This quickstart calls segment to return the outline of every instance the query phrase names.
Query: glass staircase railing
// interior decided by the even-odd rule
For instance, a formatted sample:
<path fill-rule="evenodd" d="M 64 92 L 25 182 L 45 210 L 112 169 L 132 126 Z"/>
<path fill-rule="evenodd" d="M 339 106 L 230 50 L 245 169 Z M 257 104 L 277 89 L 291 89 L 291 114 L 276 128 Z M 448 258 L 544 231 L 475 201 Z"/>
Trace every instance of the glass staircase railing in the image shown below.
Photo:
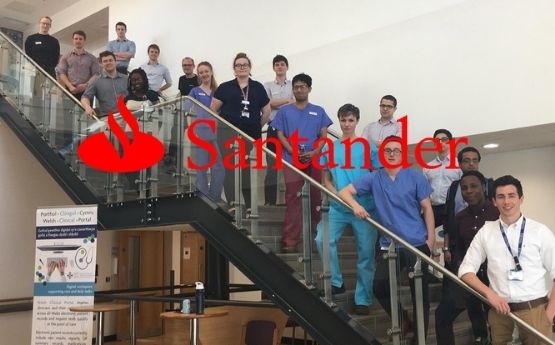
<path fill-rule="evenodd" d="M 133 118 L 138 122 L 140 130 L 159 139 L 168 153 L 170 145 L 176 148 L 174 156 L 168 155 L 151 167 L 137 172 L 121 173 L 105 173 L 89 167 L 76 154 L 81 141 L 92 134 L 105 132 L 115 150 L 123 156 L 130 153 L 122 151 L 120 143 L 105 122 L 87 116 L 74 98 L 43 72 L 6 38 L 2 35 L 0 39 L 1 52 L 0 89 L 3 98 L 18 110 L 57 155 L 53 157 L 68 167 L 97 199 L 99 203 L 122 203 L 139 200 L 168 197 L 194 192 L 208 199 L 222 211 L 228 213 L 236 229 L 240 230 L 266 254 L 277 258 L 292 269 L 294 277 L 334 310 L 341 309 L 352 316 L 345 319 L 355 329 L 365 328 L 382 343 L 401 344 L 415 337 L 418 344 L 434 344 L 433 307 L 439 298 L 441 284 L 430 279 L 428 290 L 432 310 L 428 312 L 422 302 L 423 287 L 422 283 L 423 271 L 428 266 L 442 273 L 444 277 L 476 294 L 454 275 L 372 219 L 366 219 L 382 234 L 386 234 L 416 257 L 416 262 L 409 273 L 410 278 L 401 279 L 397 249 L 393 244 L 385 257 L 376 259 L 388 261 L 390 282 L 388 289 L 390 305 L 397 306 L 400 302 L 405 308 L 392 307 L 387 314 L 374 295 L 367 315 L 355 315 L 354 296 L 356 292 L 358 247 L 353 232 L 348 228 L 336 244 L 340 269 L 343 276 L 344 290 L 331 288 L 331 271 L 328 210 L 330 201 L 349 207 L 320 183 L 289 164 L 280 160 L 259 141 L 254 141 L 231 124 L 194 99 L 187 97 L 171 100 L 154 105 L 147 105 L 133 112 Z M 456 337 L 473 340 L 467 319 L 458 325 Z M 274 186 L 265 186 L 264 177 L 272 167 L 277 167 L 278 181 Z M 276 190 L 276 204 L 265 205 L 264 193 L 268 188 Z M 535 331 L 511 313 L 513 319 L 547 343 L 555 344 Z M 319 254 L 314 242 L 319 222 L 323 240 Z M 116 113 L 117 123 L 121 130 L 130 133 L 130 125 Z M 411 302 L 410 284 L 415 286 L 415 306 Z M 284 227 L 290 242 L 282 244 Z M 289 190 L 287 200 L 284 196 L 285 189 Z M 315 315 L 303 315 L 308 320 Z M 423 320 L 429 320 L 427 330 Z M 287 185 L 282 181 L 287 174 Z M 194 168 L 195 164 L 206 168 Z"/>

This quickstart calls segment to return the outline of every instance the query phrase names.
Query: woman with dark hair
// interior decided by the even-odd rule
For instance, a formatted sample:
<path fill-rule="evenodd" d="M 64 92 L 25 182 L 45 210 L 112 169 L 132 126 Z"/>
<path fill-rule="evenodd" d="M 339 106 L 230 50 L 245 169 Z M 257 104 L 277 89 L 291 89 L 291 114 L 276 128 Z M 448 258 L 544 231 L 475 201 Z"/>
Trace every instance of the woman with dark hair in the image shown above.
<path fill-rule="evenodd" d="M 145 101 L 150 101 L 152 105 L 159 101 L 159 96 L 155 91 L 148 89 L 148 79 L 144 70 L 140 68 L 137 68 L 132 71 L 129 76 L 128 83 L 128 95 L 124 99 L 124 101 L 129 110 L 132 111 L 140 109 Z"/>
<path fill-rule="evenodd" d="M 268 121 L 271 110 L 268 96 L 262 84 L 250 78 L 251 66 L 251 61 L 245 53 L 238 53 L 233 61 L 233 68 L 236 78 L 220 85 L 214 93 L 210 108 L 214 111 L 219 112 L 221 117 L 252 138 L 257 139 L 261 138 L 262 126 Z M 250 168 L 245 168 L 242 174 L 242 187 L 243 197 L 248 212 L 251 205 L 251 199 L 250 192 L 251 188 L 250 175 Z M 224 149 L 224 143 L 239 134 L 227 125 L 220 124 L 218 131 L 218 140 L 222 153 Z M 224 188 L 228 204 L 234 199 L 234 177 L 236 169 L 233 173 L 229 172 L 225 173 Z M 253 146 L 249 142 L 246 155 L 248 155 Z"/>
<path fill-rule="evenodd" d="M 221 200 L 221 196 L 225 174 L 221 152 L 218 146 L 214 132 L 205 124 L 198 124 L 194 126 L 195 135 L 216 149 L 217 155 L 215 163 L 207 169 L 197 169 L 196 182 L 197 189 L 214 201 L 217 202 Z M 212 65 L 206 61 L 198 63 L 197 70 L 197 74 L 201 84 L 191 89 L 189 96 L 197 100 L 205 106 L 210 107 L 213 93 L 218 86 L 213 73 Z M 206 166 L 209 162 L 211 157 L 205 149 L 198 147 L 193 147 L 194 159 L 194 163 L 199 166 Z M 193 112 L 194 117 L 189 117 L 192 123 L 196 120 L 208 120 L 215 121 L 214 117 L 200 107 Z M 189 108 L 194 109 L 190 100 L 185 100 L 185 109 Z M 210 184 L 208 181 L 208 170 L 210 170 Z"/>

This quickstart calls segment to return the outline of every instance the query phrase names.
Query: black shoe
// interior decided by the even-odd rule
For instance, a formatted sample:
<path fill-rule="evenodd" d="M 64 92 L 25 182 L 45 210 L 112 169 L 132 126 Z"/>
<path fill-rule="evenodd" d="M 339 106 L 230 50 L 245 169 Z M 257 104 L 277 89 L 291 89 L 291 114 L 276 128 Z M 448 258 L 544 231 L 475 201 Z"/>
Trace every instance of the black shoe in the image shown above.
<path fill-rule="evenodd" d="M 367 315 L 369 314 L 369 310 L 368 306 L 364 305 L 355 305 L 354 312 L 357 315 Z"/>
<path fill-rule="evenodd" d="M 332 290 L 332 295 L 341 294 L 346 292 L 345 288 L 343 283 L 341 287 L 339 287 L 331 286 Z"/>

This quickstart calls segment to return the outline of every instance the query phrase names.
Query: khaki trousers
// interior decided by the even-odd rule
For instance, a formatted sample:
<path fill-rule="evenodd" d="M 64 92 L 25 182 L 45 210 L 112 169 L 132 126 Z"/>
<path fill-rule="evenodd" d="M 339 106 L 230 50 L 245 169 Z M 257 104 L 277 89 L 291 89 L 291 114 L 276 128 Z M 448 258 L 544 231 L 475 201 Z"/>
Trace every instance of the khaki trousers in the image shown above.
<path fill-rule="evenodd" d="M 512 335 L 514 327 L 514 322 L 510 317 L 497 313 L 492 307 L 488 314 L 488 319 L 491 329 L 492 345 L 506 345 L 507 343 L 512 341 Z M 552 332 L 552 327 L 551 323 L 547 318 L 545 313 L 546 305 L 546 302 L 532 309 L 516 311 L 514 314 L 546 336 L 551 338 Z M 525 345 L 539 345 L 543 343 L 539 339 L 529 332 L 518 326 L 521 341 Z"/>

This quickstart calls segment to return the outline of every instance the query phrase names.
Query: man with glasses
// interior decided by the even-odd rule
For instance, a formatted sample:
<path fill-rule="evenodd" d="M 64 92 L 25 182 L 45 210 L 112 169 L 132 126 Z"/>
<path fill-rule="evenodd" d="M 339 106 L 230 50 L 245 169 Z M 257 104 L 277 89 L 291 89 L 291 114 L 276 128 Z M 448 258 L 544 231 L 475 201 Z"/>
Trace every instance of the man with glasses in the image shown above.
<path fill-rule="evenodd" d="M 402 138 L 395 136 L 390 136 L 383 141 L 385 159 L 381 162 L 385 167 L 362 177 L 341 190 L 339 196 L 353 208 L 353 214 L 362 219 L 369 217 L 369 212 L 355 200 L 355 196 L 360 197 L 369 194 L 373 196 L 379 221 L 385 227 L 403 239 L 426 255 L 430 255 L 435 243 L 435 228 L 433 212 L 430 197 L 433 190 L 423 174 L 413 169 L 402 167 Z M 402 321 L 401 326 L 403 337 L 411 331 L 412 327 L 407 311 L 401 305 L 391 306 L 389 280 L 388 259 L 384 257 L 391 243 L 391 238 L 382 235 L 379 242 L 381 251 L 376 257 L 376 270 L 374 280 L 374 294 L 386 312 L 390 315 L 392 307 L 398 307 L 401 312 Z M 429 320 L 428 270 L 427 264 L 422 263 L 422 298 L 424 309 L 424 328 L 426 333 Z M 397 246 L 399 269 L 412 270 L 416 262 L 416 256 L 402 246 Z M 409 276 L 412 302 L 415 307 L 415 299 L 421 296 L 415 296 L 414 279 Z M 413 308 L 413 321 L 416 317 L 416 308 Z"/>
<path fill-rule="evenodd" d="M 127 75 L 128 73 L 128 68 L 131 58 L 134 58 L 136 50 L 136 47 L 134 42 L 126 38 L 127 27 L 125 23 L 121 22 L 117 22 L 115 26 L 117 36 L 116 40 L 109 41 L 105 50 L 113 52 L 116 58 L 117 67 L 117 72 Z"/>
<path fill-rule="evenodd" d="M 318 182 L 321 182 L 321 170 L 313 165 L 313 158 L 322 150 L 323 142 L 316 140 L 327 137 L 327 129 L 333 122 L 322 107 L 309 102 L 309 95 L 311 91 L 312 79 L 309 75 L 302 73 L 295 76 L 292 81 L 293 93 L 295 97 L 295 102 L 281 108 L 276 115 L 272 123 L 277 132 L 277 136 L 283 148 L 283 159 L 292 164 Z M 285 197 L 286 201 L 286 208 L 284 224 L 282 231 L 282 253 L 297 253 L 297 245 L 301 241 L 302 225 L 302 200 L 299 194 L 305 181 L 297 172 L 286 167 L 283 171 L 286 187 Z M 321 203 L 320 190 L 311 184 L 310 189 L 310 210 L 304 210 L 310 212 L 311 222 L 311 234 L 315 234 L 319 218 L 318 208 Z M 293 147 L 290 139 L 295 135 L 299 137 L 298 147 Z"/>
<path fill-rule="evenodd" d="M 179 78 L 178 87 L 182 96 L 187 96 L 194 87 L 199 86 L 199 82 L 198 77 L 194 72 L 195 64 L 193 58 L 189 57 L 184 57 L 182 60 L 182 67 L 184 74 Z"/>
<path fill-rule="evenodd" d="M 448 189 L 452 182 L 460 179 L 462 173 L 460 169 L 456 168 L 455 162 L 451 162 L 449 141 L 453 139 L 451 132 L 446 129 L 439 129 L 434 132 L 433 136 L 441 145 L 438 155 L 431 161 L 426 165 L 434 168 L 424 168 L 423 172 L 430 184 L 433 190 L 431 198 L 434 214 L 435 226 L 441 226 L 445 217 L 445 204 Z"/>
<path fill-rule="evenodd" d="M 397 101 L 395 97 L 391 95 L 384 95 L 380 101 L 379 107 L 380 111 L 380 119 L 367 125 L 363 130 L 362 137 L 366 138 L 370 143 L 374 143 L 379 147 L 384 139 L 390 136 L 401 136 L 401 126 L 392 118 L 397 108 Z"/>
<path fill-rule="evenodd" d="M 56 78 L 55 68 L 58 62 L 60 54 L 60 46 L 58 40 L 50 35 L 49 32 L 53 20 L 47 16 L 42 16 L 39 21 L 39 32 L 35 34 L 28 36 L 25 42 L 25 53 L 30 57 L 43 69 L 54 78 Z"/>

